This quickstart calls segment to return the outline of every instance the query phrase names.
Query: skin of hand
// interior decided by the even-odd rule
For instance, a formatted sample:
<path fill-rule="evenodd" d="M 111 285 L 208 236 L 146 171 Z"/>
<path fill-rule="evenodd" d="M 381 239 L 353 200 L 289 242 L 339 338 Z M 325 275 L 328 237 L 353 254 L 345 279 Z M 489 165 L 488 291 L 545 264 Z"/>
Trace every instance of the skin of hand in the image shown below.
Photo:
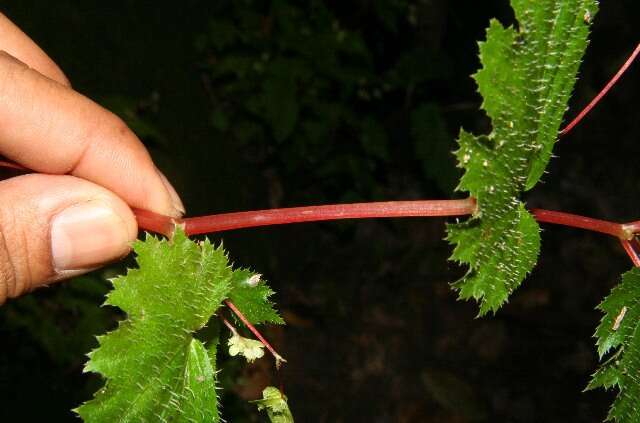
<path fill-rule="evenodd" d="M 25 34 L 0 12 L 0 155 L 40 173 L 20 176 L 0 181 L 0 303 L 44 285 L 89 271 L 128 254 L 131 242 L 137 237 L 137 223 L 129 206 L 177 217 L 185 212 L 178 194 L 154 164 L 147 150 L 121 119 L 71 88 L 70 83 L 58 66 Z"/>

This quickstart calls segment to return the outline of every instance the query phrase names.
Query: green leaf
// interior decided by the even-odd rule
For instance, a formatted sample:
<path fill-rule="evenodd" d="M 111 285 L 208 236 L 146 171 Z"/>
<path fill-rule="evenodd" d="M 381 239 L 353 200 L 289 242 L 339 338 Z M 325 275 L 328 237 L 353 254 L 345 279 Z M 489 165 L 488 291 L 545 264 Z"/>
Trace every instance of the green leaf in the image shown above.
<path fill-rule="evenodd" d="M 458 290 L 460 300 L 472 298 L 480 302 L 479 314 L 483 315 L 490 311 L 495 313 L 517 287 L 535 264 L 540 246 L 539 228 L 536 221 L 525 209 L 520 202 L 515 209 L 495 220 L 486 218 L 481 221 L 474 219 L 461 224 L 449 225 L 449 233 L 448 240 L 457 244 L 451 258 L 462 263 L 470 263 L 470 268 L 464 278 L 453 284 L 454 288 Z"/>
<path fill-rule="evenodd" d="M 189 240 L 180 229 L 171 241 L 160 240 L 148 235 L 145 242 L 135 242 L 134 247 L 140 268 L 129 270 L 127 275 L 113 279 L 114 290 L 108 295 L 107 304 L 118 307 L 127 313 L 127 319 L 114 331 L 98 338 L 100 346 L 91 353 L 85 370 L 98 373 L 106 378 L 106 384 L 92 400 L 77 408 L 78 414 L 87 422 L 116 422 L 163 421 L 188 422 L 219 421 L 215 387 L 215 365 L 203 344 L 192 336 L 203 327 L 220 306 L 230 291 L 232 272 L 222 247 L 215 248 L 208 240 L 198 243 Z"/>
<path fill-rule="evenodd" d="M 234 270 L 231 280 L 231 290 L 229 294 L 230 299 L 252 324 L 258 324 L 267 322 L 279 324 L 284 324 L 284 321 L 278 314 L 269 298 L 274 293 L 265 282 L 261 279 L 261 275 L 252 272 L 246 269 Z"/>
<path fill-rule="evenodd" d="M 601 358 L 609 352 L 615 349 L 615 352 L 593 376 L 587 390 L 601 387 L 607 389 L 614 387 L 619 388 L 619 393 L 610 410 L 608 420 L 624 423 L 634 423 L 640 421 L 640 408 L 638 404 L 640 396 L 640 380 L 638 376 L 640 372 L 640 268 L 635 268 L 623 275 L 621 283 L 612 290 L 610 295 L 596 308 L 605 313 L 595 333 L 597 339 L 598 351 Z"/>
<path fill-rule="evenodd" d="M 456 245 L 452 259 L 470 266 L 465 277 L 454 285 L 463 299 L 472 297 L 481 302 L 480 315 L 497 310 L 535 265 L 540 248 L 539 227 L 520 200 L 520 195 L 538 182 L 549 160 L 586 45 L 591 19 L 585 19 L 585 13 L 593 17 L 597 10 L 597 0 L 511 0 L 518 23 L 518 29 L 504 27 L 495 20 L 491 21 L 485 42 L 480 43 L 480 56 L 483 68 L 474 76 L 483 99 L 483 107 L 492 121 L 493 130 L 488 136 L 474 136 L 461 130 L 457 155 L 459 164 L 465 171 L 457 189 L 468 193 L 477 200 L 478 210 L 468 222 L 448 226 L 448 239 Z"/>
<path fill-rule="evenodd" d="M 263 389 L 263 399 L 254 401 L 251 401 L 256 404 L 259 410 L 266 410 L 271 423 L 293 423 L 294 421 L 293 417 L 289 409 L 286 396 L 282 394 L 278 388 L 270 386 Z"/>

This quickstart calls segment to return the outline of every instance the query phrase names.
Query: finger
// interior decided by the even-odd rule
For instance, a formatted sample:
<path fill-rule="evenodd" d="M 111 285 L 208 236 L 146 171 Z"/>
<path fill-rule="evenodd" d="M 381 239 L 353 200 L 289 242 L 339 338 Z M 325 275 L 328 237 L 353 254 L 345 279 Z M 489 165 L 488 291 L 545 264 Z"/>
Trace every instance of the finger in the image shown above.
<path fill-rule="evenodd" d="M 62 71 L 55 63 L 43 50 L 5 16 L 0 12 L 0 50 L 3 50 L 36 70 L 42 74 L 66 86 L 70 86 L 70 83 Z"/>
<path fill-rule="evenodd" d="M 90 182 L 70 176 L 32 174 L 21 176 L 0 182 L 0 273 L 0 304 L 8 298 L 16 297 L 41 285 L 86 272 L 107 262 L 117 260 L 128 253 L 130 243 L 137 235 L 136 221 L 129 207 L 119 198 L 107 190 Z"/>
<path fill-rule="evenodd" d="M 71 174 L 104 186 L 124 199 L 130 206 L 176 217 L 184 213 L 184 208 L 176 192 L 154 165 L 146 149 L 121 119 L 80 94 L 43 76 L 6 54 L 0 53 L 0 153 L 30 169 L 40 172 L 54 174 Z"/>

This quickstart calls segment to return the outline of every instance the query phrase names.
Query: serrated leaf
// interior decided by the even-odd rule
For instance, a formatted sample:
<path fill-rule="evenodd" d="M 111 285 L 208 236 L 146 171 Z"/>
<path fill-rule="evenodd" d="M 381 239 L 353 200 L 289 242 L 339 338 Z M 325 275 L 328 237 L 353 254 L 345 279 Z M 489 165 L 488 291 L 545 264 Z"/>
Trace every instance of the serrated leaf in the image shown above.
<path fill-rule="evenodd" d="M 477 200 L 478 212 L 467 222 L 448 226 L 448 240 L 457 245 L 451 259 L 470 265 L 469 273 L 454 285 L 462 298 L 474 298 L 481 303 L 480 315 L 497 310 L 535 265 L 539 251 L 539 227 L 520 200 L 520 195 L 538 182 L 549 160 L 567 103 L 575 82 L 578 66 L 586 48 L 590 23 L 597 10 L 597 0 L 511 0 L 519 28 L 505 28 L 496 20 L 491 21 L 485 42 L 480 43 L 480 56 L 483 68 L 474 76 L 483 99 L 483 107 L 492 121 L 493 131 L 487 136 L 477 136 L 461 131 L 457 156 L 459 164 L 465 171 L 457 189 L 468 193 Z"/>
<path fill-rule="evenodd" d="M 252 324 L 258 324 L 267 322 L 278 324 L 284 324 L 284 320 L 279 316 L 272 303 L 269 299 L 274 293 L 265 282 L 261 279 L 260 275 L 252 272 L 246 269 L 239 269 L 234 271 L 231 280 L 231 284 L 232 288 L 229 294 L 230 299 Z"/>
<path fill-rule="evenodd" d="M 259 410 L 266 410 L 271 423 L 293 423 L 294 421 L 287 402 L 287 397 L 283 395 L 279 389 L 275 387 L 270 386 L 263 389 L 263 399 L 254 401 L 251 401 L 256 404 Z"/>
<path fill-rule="evenodd" d="M 635 268 L 623 275 L 621 283 L 612 290 L 610 294 L 597 308 L 605 313 L 595 333 L 597 339 L 598 351 L 601 358 L 610 351 L 615 350 L 615 352 L 592 377 L 587 389 L 594 389 L 600 387 L 607 389 L 614 387 L 619 388 L 619 393 L 610 410 L 608 420 L 624 423 L 635 423 L 640 421 L 640 284 L 640 268 Z"/>
<path fill-rule="evenodd" d="M 165 421 L 186 422 L 218 421 L 217 402 L 215 387 L 215 364 L 200 341 L 193 338 L 194 332 L 202 328 L 221 305 L 231 288 L 232 271 L 222 247 L 215 248 L 208 240 L 198 243 L 189 240 L 180 229 L 171 241 L 160 240 L 148 235 L 145 242 L 135 242 L 134 247 L 140 269 L 130 269 L 126 275 L 113 280 L 114 289 L 108 296 L 106 304 L 118 307 L 127 313 L 127 320 L 120 323 L 118 329 L 98 338 L 100 346 L 91 353 L 85 370 L 98 373 L 107 379 L 105 385 L 94 398 L 77 409 L 78 414 L 87 422 L 115 422 Z"/>
<path fill-rule="evenodd" d="M 458 290 L 460 299 L 474 299 L 480 302 L 479 314 L 483 315 L 490 311 L 495 313 L 517 287 L 535 264 L 540 246 L 540 241 L 537 222 L 520 203 L 517 208 L 493 223 L 488 224 L 486 219 L 483 223 L 476 219 L 449 228 L 449 240 L 457 244 L 451 258 L 460 262 L 472 264 L 464 278 L 452 285 Z M 484 249 L 481 240 L 494 246 L 492 250 Z"/>

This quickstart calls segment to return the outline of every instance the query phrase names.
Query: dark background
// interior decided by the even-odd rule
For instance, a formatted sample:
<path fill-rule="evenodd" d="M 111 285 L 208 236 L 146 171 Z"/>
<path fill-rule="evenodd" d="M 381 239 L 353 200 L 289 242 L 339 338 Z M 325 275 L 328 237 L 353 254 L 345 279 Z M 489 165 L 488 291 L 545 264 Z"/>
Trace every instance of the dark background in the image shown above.
<path fill-rule="evenodd" d="M 275 207 L 356 201 L 451 198 L 458 174 L 451 153 L 459 127 L 478 133 L 490 130 L 470 75 L 478 69 L 477 46 L 492 16 L 507 24 L 514 20 L 507 1 L 384 0 L 324 1 L 196 1 L 170 2 L 61 0 L 51 4 L 33 0 L 3 0 L 0 9 L 37 41 L 64 70 L 76 89 L 121 115 L 143 139 L 184 200 L 190 215 Z M 593 309 L 631 265 L 615 239 L 577 230 L 544 226 L 542 251 L 537 268 L 496 317 L 475 319 L 476 305 L 459 302 L 447 285 L 464 272 L 446 259 L 451 249 L 444 240 L 444 219 L 409 219 L 307 224 L 224 233 L 224 243 L 234 261 L 263 273 L 277 293 L 276 300 L 289 326 L 265 330 L 289 362 L 277 375 L 267 359 L 247 368 L 223 358 L 224 416 L 230 422 L 265 421 L 245 400 L 254 399 L 267 383 L 283 383 L 297 421 L 444 422 L 502 421 L 509 422 L 602 422 L 613 395 L 601 391 L 581 393 L 598 363 L 592 335 L 601 315 Z M 84 278 L 38 292 L 0 307 L 0 421 L 74 421 L 70 409 L 89 398 L 100 382 L 97 377 L 81 374 L 84 356 L 95 344 L 94 336 L 114 327 L 118 314 L 100 307 L 109 277 L 131 264 L 131 260 Z M 543 183 L 526 195 L 528 205 L 623 221 L 640 219 L 637 199 L 640 120 L 638 114 L 640 65 L 636 64 L 579 128 L 560 142 Z M 568 116 L 574 116 L 612 75 L 637 43 L 637 0 L 602 1 Z"/>

